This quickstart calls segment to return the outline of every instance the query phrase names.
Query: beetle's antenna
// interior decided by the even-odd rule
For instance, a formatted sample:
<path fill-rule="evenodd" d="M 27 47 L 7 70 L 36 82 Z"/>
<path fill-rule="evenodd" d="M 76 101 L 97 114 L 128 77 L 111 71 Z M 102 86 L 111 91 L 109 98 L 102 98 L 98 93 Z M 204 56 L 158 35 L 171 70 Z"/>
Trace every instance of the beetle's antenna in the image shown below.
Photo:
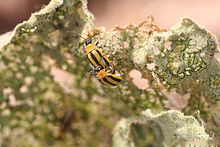
<path fill-rule="evenodd" d="M 94 69 L 93 69 L 87 73 L 80 79 L 80 84 L 85 78 L 85 77 L 92 73 L 94 73 Z"/>
<path fill-rule="evenodd" d="M 78 34 L 72 31 L 67 31 L 65 32 L 70 32 L 74 34 L 74 35 L 83 39 L 85 40 L 87 39 Z"/>

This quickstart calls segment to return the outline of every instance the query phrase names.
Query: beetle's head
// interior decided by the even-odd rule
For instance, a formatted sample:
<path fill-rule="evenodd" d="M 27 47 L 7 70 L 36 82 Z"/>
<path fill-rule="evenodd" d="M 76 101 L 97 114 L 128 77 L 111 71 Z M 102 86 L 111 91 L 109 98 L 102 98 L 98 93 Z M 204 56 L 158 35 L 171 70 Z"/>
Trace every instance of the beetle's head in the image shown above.
<path fill-rule="evenodd" d="M 90 38 L 89 38 L 85 40 L 85 44 L 86 46 L 92 43 L 92 39 Z"/>

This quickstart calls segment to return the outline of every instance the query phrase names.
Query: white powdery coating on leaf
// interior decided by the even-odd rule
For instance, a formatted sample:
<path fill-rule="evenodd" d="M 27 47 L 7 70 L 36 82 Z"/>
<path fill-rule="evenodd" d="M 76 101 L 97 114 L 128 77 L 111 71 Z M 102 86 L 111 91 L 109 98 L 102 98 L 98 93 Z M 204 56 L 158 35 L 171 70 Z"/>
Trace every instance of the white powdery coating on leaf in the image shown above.
<path fill-rule="evenodd" d="M 153 122 L 157 124 L 158 124 L 162 131 L 164 137 L 163 144 L 165 146 L 172 146 L 179 141 L 183 141 L 190 142 L 195 140 L 199 140 L 206 141 L 210 139 L 211 139 L 208 134 L 206 134 L 204 126 L 201 125 L 198 120 L 191 116 L 184 116 L 184 114 L 180 112 L 175 110 L 171 110 L 159 113 L 160 114 L 153 114 L 149 109 L 145 111 L 144 111 L 140 117 L 124 119 L 121 120 L 116 126 L 114 131 L 113 140 L 113 145 L 114 147 L 118 146 L 123 147 L 135 147 L 134 143 L 131 139 L 129 134 L 130 134 L 131 125 L 134 124 L 138 125 L 139 124 L 145 124 L 149 126 Z M 146 136 L 147 138 L 147 133 Z"/>
<path fill-rule="evenodd" d="M 10 39 L 8 39 L 12 37 L 11 36 L 12 32 L 8 32 L 2 35 L 0 35 L 0 51 L 1 49 L 4 45 L 5 45 L 9 43 Z"/>
<path fill-rule="evenodd" d="M 149 118 L 156 122 L 161 128 L 164 134 L 164 144 L 170 146 L 168 145 L 172 145 L 172 141 L 173 143 L 176 139 L 188 141 L 191 141 L 196 139 L 205 140 L 211 139 L 208 134 L 207 135 L 204 128 L 205 127 L 201 125 L 198 120 L 197 120 L 192 116 L 184 116 L 184 114 L 178 111 L 174 110 L 170 110 L 166 112 L 162 112 L 162 113 L 156 115 L 152 115 L 148 116 L 149 112 L 148 113 L 149 110 L 146 111 L 142 113 L 147 117 L 145 118 Z"/>

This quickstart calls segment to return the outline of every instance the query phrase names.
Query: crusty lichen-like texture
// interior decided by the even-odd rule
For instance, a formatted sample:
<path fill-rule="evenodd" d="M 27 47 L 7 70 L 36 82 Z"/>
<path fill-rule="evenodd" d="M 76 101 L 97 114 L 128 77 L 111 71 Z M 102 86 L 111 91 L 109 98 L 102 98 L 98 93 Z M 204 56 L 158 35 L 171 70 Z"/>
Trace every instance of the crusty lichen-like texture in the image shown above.
<path fill-rule="evenodd" d="M 123 117 L 129 117 L 138 114 L 144 110 L 149 109 L 160 111 L 164 109 L 166 98 L 163 91 L 173 90 L 180 95 L 188 95 L 188 104 L 182 111 L 192 116 L 196 110 L 200 110 L 202 118 L 205 122 L 210 133 L 214 133 L 217 141 L 220 135 L 218 106 L 219 92 L 219 64 L 214 55 L 218 51 L 215 37 L 188 18 L 184 18 L 169 30 L 162 28 L 155 24 L 153 18 L 149 17 L 144 21 L 136 25 L 129 25 L 125 27 L 117 27 L 113 30 L 108 32 L 93 25 L 92 20 L 93 16 L 88 12 L 86 0 L 51 0 L 46 7 L 32 15 L 29 20 L 17 25 L 13 31 L 0 36 L 0 141 L 0 145 L 5 146 L 111 146 L 111 132 L 118 120 Z M 90 71 L 90 66 L 85 56 L 83 40 L 72 35 L 72 31 L 85 37 L 92 36 L 94 42 L 99 41 L 98 46 L 102 48 L 104 53 L 114 62 L 117 71 L 123 73 L 123 81 L 116 87 L 110 87 L 103 85 L 92 76 L 83 76 Z M 132 82 L 128 74 L 133 68 L 139 69 L 148 80 L 149 86 L 145 89 L 138 89 Z M 61 119 L 70 111 L 72 123 L 67 123 L 65 134 L 61 136 L 59 130 L 64 125 Z M 176 136 L 189 136 L 183 131 L 179 131 Z M 154 138 L 147 143 L 154 144 Z M 154 128 L 154 132 L 164 132 Z M 148 138 L 152 138 L 153 134 L 149 134 Z"/>
<path fill-rule="evenodd" d="M 143 132 L 147 127 L 152 129 L 157 128 L 157 132 L 153 132 L 156 133 L 157 142 L 156 146 L 163 146 L 167 147 L 174 146 L 183 145 L 183 143 L 186 145 L 190 145 L 192 142 L 201 141 L 201 145 L 200 143 L 196 144 L 205 146 L 211 138 L 209 136 L 205 131 L 204 126 L 202 126 L 198 120 L 191 116 L 184 116 L 180 111 L 171 110 L 157 114 L 153 114 L 150 110 L 145 110 L 141 116 L 128 118 L 123 120 L 119 121 L 115 128 L 114 132 L 113 141 L 113 146 L 116 147 L 118 146 L 123 147 L 146 146 L 146 144 L 144 144 L 144 140 L 147 140 L 150 132 L 140 133 L 138 134 L 142 134 L 135 140 L 131 137 L 138 132 L 132 131 L 132 127 L 136 127 L 136 131 Z M 139 140 L 143 139 L 143 141 L 137 141 L 139 138 Z"/>
<path fill-rule="evenodd" d="M 219 99 L 219 91 L 218 72 L 220 69 L 218 60 L 214 56 L 218 51 L 215 37 L 195 23 L 195 22 L 188 18 L 183 18 L 180 23 L 178 23 L 172 27 L 170 31 L 166 31 L 159 28 L 155 29 L 152 22 L 150 20 L 142 26 L 135 26 L 122 29 L 116 29 L 115 31 L 104 34 L 105 40 L 104 44 L 108 44 L 111 50 L 109 51 L 117 60 L 117 62 L 127 60 L 134 64 L 138 69 L 148 71 L 152 74 L 153 78 L 152 83 L 162 88 L 170 89 L 175 88 L 179 93 L 182 89 L 182 93 L 192 92 L 192 84 L 198 87 L 201 91 L 200 95 L 202 95 L 213 100 Z M 129 67 L 129 62 L 120 62 L 123 67 Z M 129 44 L 126 48 L 125 43 Z M 149 31 L 141 31 L 145 29 Z"/>

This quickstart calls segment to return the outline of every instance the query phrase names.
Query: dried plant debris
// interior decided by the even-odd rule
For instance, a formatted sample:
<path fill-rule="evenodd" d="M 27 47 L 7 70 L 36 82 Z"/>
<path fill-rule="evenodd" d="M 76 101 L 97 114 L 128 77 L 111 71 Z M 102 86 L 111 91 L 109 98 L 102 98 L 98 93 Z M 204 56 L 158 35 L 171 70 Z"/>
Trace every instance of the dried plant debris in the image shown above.
<path fill-rule="evenodd" d="M 141 116 L 128 118 L 123 120 L 119 121 L 115 128 L 113 138 L 113 146 L 116 147 L 118 146 L 123 147 L 148 146 L 146 145 L 163 146 L 175 146 L 183 144 L 189 145 L 193 142 L 198 142 L 197 146 L 198 145 L 207 145 L 208 141 L 212 139 L 209 136 L 205 131 L 204 126 L 201 125 L 199 121 L 197 121 L 194 117 L 190 116 L 184 116 L 180 111 L 171 110 L 157 114 L 153 114 L 150 110 L 145 110 Z M 151 141 L 152 129 L 154 134 L 157 141 L 152 143 Z M 132 130 L 135 125 L 137 131 Z M 133 140 L 132 136 L 136 136 L 135 140 Z M 147 130 L 147 127 L 149 132 L 143 130 Z M 136 135 L 139 134 L 139 136 Z"/>
<path fill-rule="evenodd" d="M 0 142 L 0 146 L 29 146 L 111 146 L 111 131 L 118 118 L 135 115 L 144 110 L 149 109 L 162 110 L 166 104 L 167 97 L 164 93 L 174 92 L 185 103 L 174 105 L 188 114 L 192 114 L 195 110 L 199 109 L 206 123 L 210 127 L 210 112 L 215 112 L 216 101 L 219 97 L 220 85 L 219 66 L 217 45 L 215 37 L 188 18 L 184 18 L 177 24 L 169 30 L 159 27 L 151 16 L 139 24 L 122 27 L 117 26 L 114 30 L 108 32 L 94 26 L 92 21 L 93 17 L 87 9 L 87 0 L 51 0 L 49 4 L 39 11 L 35 13 L 26 21 L 17 25 L 13 31 L 0 36 Z M 84 41 L 72 35 L 72 31 L 84 37 L 92 37 L 94 42 L 100 42 L 97 46 L 103 49 L 103 53 L 113 61 L 117 71 L 123 74 L 123 80 L 116 88 L 103 85 L 93 76 L 85 76 L 90 70 L 89 62 L 85 58 Z M 68 125 L 63 138 L 59 139 L 60 120 L 69 108 L 74 108 L 74 117 Z M 141 72 L 142 77 L 147 85 L 140 88 L 133 84 L 128 72 L 133 70 L 134 68 Z M 164 131 L 160 125 L 161 131 L 153 127 L 154 139 L 161 136 L 167 143 L 165 135 L 158 133 Z M 188 135 L 180 129 L 176 134 L 187 140 Z M 219 135 L 218 125 L 214 125 L 212 129 L 217 139 Z M 139 126 L 133 125 L 132 130 L 140 129 Z M 139 134 L 131 137 L 136 138 Z"/>

